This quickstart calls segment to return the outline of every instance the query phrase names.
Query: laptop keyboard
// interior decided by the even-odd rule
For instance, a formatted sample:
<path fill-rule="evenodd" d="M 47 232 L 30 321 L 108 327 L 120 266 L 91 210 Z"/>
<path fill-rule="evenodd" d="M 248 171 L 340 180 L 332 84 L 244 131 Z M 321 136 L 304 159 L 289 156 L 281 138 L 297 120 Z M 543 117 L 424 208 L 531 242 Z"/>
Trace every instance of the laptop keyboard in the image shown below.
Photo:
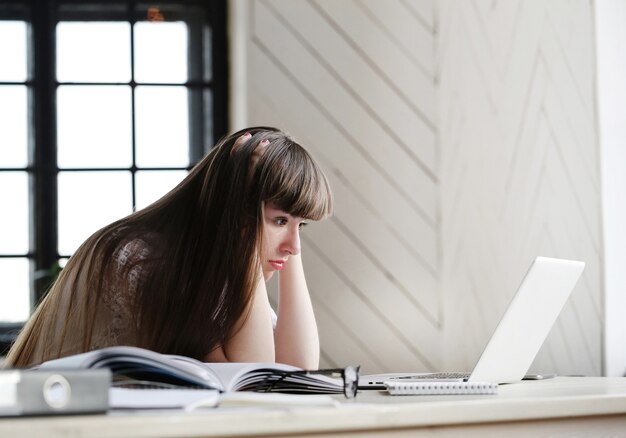
<path fill-rule="evenodd" d="M 412 375 L 407 375 L 394 377 L 389 380 L 464 380 L 469 379 L 470 373 L 464 372 L 439 372 L 437 373 L 418 374 Z"/>

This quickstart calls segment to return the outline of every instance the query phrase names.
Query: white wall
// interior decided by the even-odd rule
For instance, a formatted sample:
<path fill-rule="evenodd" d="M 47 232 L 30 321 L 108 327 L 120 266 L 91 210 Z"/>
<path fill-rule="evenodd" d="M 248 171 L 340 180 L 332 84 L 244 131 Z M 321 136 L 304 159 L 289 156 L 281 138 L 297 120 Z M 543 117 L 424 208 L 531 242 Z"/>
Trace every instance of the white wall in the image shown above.
<path fill-rule="evenodd" d="M 535 371 L 601 375 L 603 311 L 602 302 L 602 249 L 599 156 L 595 118 L 593 12 L 590 1 L 461 2 L 448 0 L 439 2 L 438 67 L 441 79 L 438 99 L 442 157 L 441 161 L 442 239 L 442 282 L 445 298 L 446 365 L 451 368 L 471 368 L 491 334 L 531 261 L 537 255 L 551 256 L 584 260 L 587 265 L 583 275 L 531 369 Z"/>
<path fill-rule="evenodd" d="M 602 332 L 600 179 L 597 134 L 594 118 L 594 62 L 592 12 L 589 2 L 528 1 L 520 2 L 405 0 L 232 0 L 230 17 L 235 21 L 233 69 L 240 79 L 233 82 L 234 105 L 233 130 L 247 125 L 266 124 L 281 126 L 308 147 L 329 175 L 336 197 L 335 217 L 306 229 L 303 253 L 321 334 L 323 367 L 360 362 L 366 372 L 471 368 L 533 257 L 538 254 L 586 260 L 586 271 L 534 367 L 543 371 L 600 374 Z"/>
<path fill-rule="evenodd" d="M 626 3 L 620 0 L 600 0 L 595 2 L 598 92 L 598 120 L 600 133 L 602 176 L 604 252 L 605 355 L 605 373 L 609 376 L 624 376 L 626 372 L 626 271 L 626 104 Z"/>
<path fill-rule="evenodd" d="M 323 366 L 359 362 L 367 372 L 391 369 L 434 369 L 439 367 L 438 341 L 441 333 L 441 314 L 439 280 L 438 150 L 436 146 L 436 124 L 434 64 L 434 10 L 432 1 L 324 0 L 315 1 L 261 0 L 233 4 L 245 30 L 235 34 L 246 41 L 244 53 L 237 53 L 235 60 L 245 59 L 246 83 L 234 84 L 234 92 L 246 89 L 245 117 L 237 113 L 236 126 L 269 124 L 282 127 L 308 148 L 329 175 L 336 199 L 335 215 L 327 221 L 306 228 L 303 239 L 303 258 L 320 328 Z"/>

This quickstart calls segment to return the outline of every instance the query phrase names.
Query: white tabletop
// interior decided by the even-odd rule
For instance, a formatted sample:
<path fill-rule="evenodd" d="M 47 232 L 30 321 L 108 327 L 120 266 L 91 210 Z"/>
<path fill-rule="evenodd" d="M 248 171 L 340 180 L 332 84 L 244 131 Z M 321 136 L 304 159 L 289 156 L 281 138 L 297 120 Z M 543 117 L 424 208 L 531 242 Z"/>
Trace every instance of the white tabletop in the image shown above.
<path fill-rule="evenodd" d="M 393 396 L 377 391 L 361 392 L 356 400 L 343 402 L 337 407 L 227 408 L 209 409 L 193 412 L 169 411 L 115 412 L 102 415 L 1 419 L 0 424 L 0 436 L 101 437 L 141 436 L 145 437 L 166 436 L 243 436 L 342 432 L 395 430 L 442 426 L 555 419 L 593 418 L 599 416 L 619 416 L 620 421 L 626 421 L 626 378 L 559 377 L 543 381 L 529 381 L 500 386 L 498 395 L 428 396 Z"/>

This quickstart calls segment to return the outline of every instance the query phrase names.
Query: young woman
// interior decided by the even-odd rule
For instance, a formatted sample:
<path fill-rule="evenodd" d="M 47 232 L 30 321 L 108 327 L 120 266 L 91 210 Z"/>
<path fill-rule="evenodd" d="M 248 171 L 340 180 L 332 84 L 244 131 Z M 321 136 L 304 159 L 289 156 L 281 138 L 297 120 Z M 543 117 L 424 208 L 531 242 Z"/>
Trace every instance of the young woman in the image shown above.
<path fill-rule="evenodd" d="M 300 255 L 300 230 L 309 221 L 321 220 L 332 213 L 332 194 L 325 175 L 303 147 L 275 128 L 256 127 L 244 130 L 222 139 L 176 188 L 148 207 L 101 229 L 85 241 L 71 258 L 16 340 L 6 359 L 6 367 L 27 367 L 51 359 L 114 345 L 133 345 L 164 353 L 184 355 L 207 361 L 282 362 L 308 369 L 317 369 L 319 360 L 319 340 Z M 265 283 L 277 270 L 279 277 L 279 301 L 277 318 L 269 304 Z"/>

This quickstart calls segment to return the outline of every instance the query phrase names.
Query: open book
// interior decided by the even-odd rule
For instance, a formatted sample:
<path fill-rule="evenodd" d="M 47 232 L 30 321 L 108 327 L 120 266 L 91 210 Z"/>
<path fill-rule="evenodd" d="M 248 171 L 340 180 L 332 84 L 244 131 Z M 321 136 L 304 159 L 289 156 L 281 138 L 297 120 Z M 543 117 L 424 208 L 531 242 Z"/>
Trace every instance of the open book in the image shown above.
<path fill-rule="evenodd" d="M 36 368 L 43 370 L 68 370 L 108 368 L 112 371 L 114 385 L 177 387 L 190 387 L 204 389 L 215 389 L 221 392 L 245 391 L 297 393 L 338 394 L 344 393 L 343 379 L 315 373 L 307 373 L 296 367 L 275 363 L 205 363 L 189 357 L 162 354 L 137 347 L 123 346 L 115 346 L 47 361 Z"/>

